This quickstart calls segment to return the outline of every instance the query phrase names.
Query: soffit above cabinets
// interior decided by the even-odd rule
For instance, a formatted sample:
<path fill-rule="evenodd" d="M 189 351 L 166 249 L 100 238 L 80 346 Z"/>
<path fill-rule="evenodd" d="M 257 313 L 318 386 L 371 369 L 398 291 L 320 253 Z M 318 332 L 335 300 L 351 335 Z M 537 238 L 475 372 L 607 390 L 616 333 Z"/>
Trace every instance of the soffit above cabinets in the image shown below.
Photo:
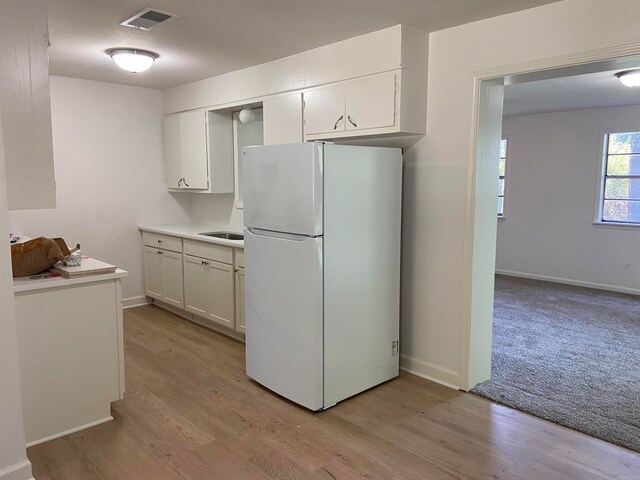
<path fill-rule="evenodd" d="M 552 3 L 557 0 L 457 0 L 330 0 L 317 2 L 293 0 L 217 0 L 143 0 L 48 0 L 51 46 L 49 50 L 51 74 L 159 89 L 164 89 L 274 60 L 401 23 L 427 31 L 433 31 L 485 18 Z M 141 74 L 131 74 L 116 69 L 105 50 L 116 47 L 152 50 L 161 55 L 150 70 Z M 119 25 L 145 8 L 172 13 L 179 17 L 156 25 L 149 32 Z"/>

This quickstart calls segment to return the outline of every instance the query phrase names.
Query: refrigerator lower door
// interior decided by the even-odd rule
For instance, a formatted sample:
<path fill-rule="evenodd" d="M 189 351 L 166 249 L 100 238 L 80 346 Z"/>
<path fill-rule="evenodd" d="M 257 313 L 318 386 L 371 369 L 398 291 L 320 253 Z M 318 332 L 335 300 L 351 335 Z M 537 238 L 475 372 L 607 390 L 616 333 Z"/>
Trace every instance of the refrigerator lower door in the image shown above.
<path fill-rule="evenodd" d="M 264 386 L 290 400 L 314 411 L 323 409 L 323 303 L 322 238 L 262 232 L 245 227 L 245 287 L 246 369 L 247 375 Z"/>
<path fill-rule="evenodd" d="M 322 167 L 323 143 L 304 143 L 300 144 L 272 145 L 247 147 L 243 149 L 241 160 L 242 166 L 242 180 L 245 225 L 260 229 L 312 236 L 322 235 L 322 208 L 323 188 Z"/>

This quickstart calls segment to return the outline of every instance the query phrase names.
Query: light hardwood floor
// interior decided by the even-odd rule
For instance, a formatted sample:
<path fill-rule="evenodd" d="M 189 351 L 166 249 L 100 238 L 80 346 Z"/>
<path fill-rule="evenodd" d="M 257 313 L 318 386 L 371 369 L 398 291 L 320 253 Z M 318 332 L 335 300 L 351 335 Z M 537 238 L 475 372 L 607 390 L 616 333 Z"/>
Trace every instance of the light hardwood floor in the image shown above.
<path fill-rule="evenodd" d="M 248 379 L 244 373 L 244 345 L 187 321 L 152 305 L 125 310 L 126 393 L 124 400 L 112 404 L 114 421 L 27 449 L 36 479 L 80 480 L 101 479 L 135 480 L 232 479 L 311 479 L 322 480 L 363 479 L 400 480 L 429 479 L 553 480 L 572 479 L 640 480 L 640 455 L 466 393 L 455 391 L 403 372 L 398 378 L 316 415 L 276 396 Z"/>

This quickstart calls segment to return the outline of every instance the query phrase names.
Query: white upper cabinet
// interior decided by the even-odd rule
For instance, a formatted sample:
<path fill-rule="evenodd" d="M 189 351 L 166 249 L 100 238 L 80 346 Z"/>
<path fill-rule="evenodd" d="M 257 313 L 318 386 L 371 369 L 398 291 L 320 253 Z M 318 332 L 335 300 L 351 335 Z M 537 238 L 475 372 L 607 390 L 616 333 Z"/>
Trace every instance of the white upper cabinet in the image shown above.
<path fill-rule="evenodd" d="M 428 37 L 425 32 L 403 25 L 398 25 L 274 61 L 169 89 L 164 92 L 164 110 L 166 114 L 202 108 L 216 108 L 227 109 L 231 106 L 256 103 L 262 101 L 264 109 L 264 143 L 271 145 L 304 141 L 358 137 L 387 137 L 394 141 L 402 141 L 406 136 L 425 135 L 426 129 L 427 64 Z M 303 100 L 300 108 L 300 94 Z"/>
<path fill-rule="evenodd" d="M 208 158 L 206 134 L 206 112 L 202 111 L 181 113 L 163 118 L 163 126 L 167 187 L 171 189 L 196 189 L 204 190 L 208 189 Z"/>
<path fill-rule="evenodd" d="M 313 134 L 330 133 L 338 131 L 344 131 L 345 125 L 345 88 L 343 84 L 339 86 L 321 88 L 304 93 L 304 130 L 306 135 Z"/>
<path fill-rule="evenodd" d="M 264 145 L 296 143 L 303 142 L 303 120 L 302 93 L 297 92 L 292 94 L 265 98 L 263 102 L 264 132 Z"/>
<path fill-rule="evenodd" d="M 164 158 L 167 189 L 174 191 L 196 191 L 214 193 L 230 193 L 234 191 L 233 180 L 232 127 L 230 115 L 201 110 L 180 113 L 163 117 Z"/>
<path fill-rule="evenodd" d="M 400 132 L 400 125 L 396 120 L 398 116 L 396 112 L 399 98 L 396 85 L 396 74 L 391 73 L 344 83 L 334 86 L 310 90 L 304 93 L 304 132 L 307 140 L 385 133 L 395 133 Z"/>
<path fill-rule="evenodd" d="M 7 182 L 8 209 L 29 209 L 52 208 L 56 207 L 49 76 L 47 49 L 49 45 L 46 0 L 23 1 L 19 0 L 1 0 L 0 8 L 0 107 Z"/>
<path fill-rule="evenodd" d="M 395 97 L 396 81 L 395 75 L 391 74 L 346 84 L 345 89 L 345 112 L 346 118 L 344 124 L 347 131 L 351 130 L 390 127 L 395 125 Z"/>

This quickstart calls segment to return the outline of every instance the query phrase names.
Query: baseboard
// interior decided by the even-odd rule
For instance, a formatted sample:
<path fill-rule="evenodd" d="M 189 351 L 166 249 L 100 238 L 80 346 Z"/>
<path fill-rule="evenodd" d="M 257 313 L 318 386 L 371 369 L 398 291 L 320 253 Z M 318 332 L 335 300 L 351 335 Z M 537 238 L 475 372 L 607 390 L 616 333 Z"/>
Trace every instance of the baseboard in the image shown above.
<path fill-rule="evenodd" d="M 152 303 L 157 306 L 188 320 L 210 329 L 244 343 L 246 338 L 243 334 L 239 333 L 234 330 L 216 323 L 206 318 L 200 317 L 184 310 L 155 299 L 153 299 Z"/>
<path fill-rule="evenodd" d="M 82 430 L 102 424 L 107 422 L 113 420 L 113 416 L 109 416 L 102 419 L 77 427 L 46 437 L 27 443 L 27 448 L 59 438 Z"/>
<path fill-rule="evenodd" d="M 589 282 L 572 279 L 542 275 L 532 274 L 528 273 L 496 269 L 495 272 L 497 274 L 522 278 L 545 281 L 583 287 L 616 292 L 636 295 L 640 295 L 640 289 L 637 289 L 612 285 Z"/>
<path fill-rule="evenodd" d="M 31 463 L 27 460 L 23 461 L 9 467 L 3 468 L 0 472 L 0 480 L 33 480 L 32 472 L 31 467 Z"/>
<path fill-rule="evenodd" d="M 153 303 L 150 298 L 143 295 L 143 296 L 130 297 L 122 300 L 123 309 L 131 308 L 145 305 Z"/>
<path fill-rule="evenodd" d="M 400 364 L 400 369 L 409 373 L 434 382 L 444 386 L 458 390 L 463 389 L 460 385 L 461 381 L 460 376 L 457 372 L 434 365 L 428 362 L 423 361 L 407 355 L 401 355 Z"/>

